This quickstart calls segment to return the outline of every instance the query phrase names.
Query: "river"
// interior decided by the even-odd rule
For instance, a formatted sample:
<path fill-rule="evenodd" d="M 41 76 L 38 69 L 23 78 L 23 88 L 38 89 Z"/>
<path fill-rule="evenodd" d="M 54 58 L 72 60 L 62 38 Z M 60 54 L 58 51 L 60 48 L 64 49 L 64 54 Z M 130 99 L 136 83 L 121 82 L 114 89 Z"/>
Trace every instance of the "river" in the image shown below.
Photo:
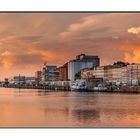
<path fill-rule="evenodd" d="M 65 92 L 50 92 L 42 90 L 32 89 L 20 89 L 4 88 L 0 88 L 0 127 L 85 127 L 140 127 L 140 94 L 104 93 L 87 93 Z"/>

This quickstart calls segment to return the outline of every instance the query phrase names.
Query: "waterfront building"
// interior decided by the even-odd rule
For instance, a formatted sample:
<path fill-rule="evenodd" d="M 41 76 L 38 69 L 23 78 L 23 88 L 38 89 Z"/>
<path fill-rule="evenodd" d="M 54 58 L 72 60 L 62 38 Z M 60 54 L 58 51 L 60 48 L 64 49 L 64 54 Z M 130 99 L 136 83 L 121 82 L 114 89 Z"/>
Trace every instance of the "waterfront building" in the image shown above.
<path fill-rule="evenodd" d="M 112 65 L 104 66 L 97 67 L 93 69 L 83 69 L 81 72 L 82 76 L 80 76 L 84 79 L 93 78 L 103 78 L 103 81 L 107 83 L 107 82 L 113 85 L 140 85 L 140 64 L 133 64 L 129 65 L 123 66 L 120 67 Z"/>
<path fill-rule="evenodd" d="M 122 67 L 121 70 L 121 84 L 124 85 L 128 85 L 128 74 L 127 69 L 128 65 L 127 67 Z"/>
<path fill-rule="evenodd" d="M 109 69 L 109 74 L 108 81 L 113 84 L 116 85 L 120 85 L 121 84 L 123 79 L 122 78 L 122 68 L 111 68 L 113 69 Z"/>
<path fill-rule="evenodd" d="M 112 78 L 112 73 L 111 69 L 115 67 L 111 65 L 106 65 L 108 66 L 101 66 L 93 68 L 86 68 L 82 70 L 81 71 L 81 75 L 82 79 L 95 78 L 102 78 L 103 80 L 107 80 L 108 78 Z"/>
<path fill-rule="evenodd" d="M 112 79 L 110 79 L 108 78 L 109 81 L 114 84 L 119 85 L 140 85 L 140 64 L 130 64 L 132 65 L 123 66 L 125 67 L 111 69 L 112 75 Z"/>
<path fill-rule="evenodd" d="M 81 70 L 81 79 L 85 79 L 94 78 L 96 76 L 93 75 L 94 71 L 94 68 L 85 68 Z"/>
<path fill-rule="evenodd" d="M 127 75 L 128 79 L 127 79 L 128 81 L 128 85 L 140 85 L 140 64 L 131 64 L 133 65 L 128 65 L 127 68 Z"/>
<path fill-rule="evenodd" d="M 103 78 L 104 79 L 105 78 L 105 74 L 104 71 L 105 67 L 103 66 L 99 66 L 101 67 L 96 67 L 93 71 L 93 76 L 96 78 Z"/>
<path fill-rule="evenodd" d="M 13 80 L 11 80 L 10 84 L 19 85 L 34 85 L 36 81 L 36 78 L 34 77 L 28 77 L 22 76 L 18 75 L 20 76 L 15 76 L 14 75 Z"/>
<path fill-rule="evenodd" d="M 79 73 L 82 69 L 87 68 L 92 68 L 96 67 L 100 65 L 100 60 L 98 56 L 93 56 L 82 54 L 78 55 L 75 57 L 77 58 L 68 62 L 68 79 L 72 81 L 76 80 L 75 79 L 75 74 Z"/>
<path fill-rule="evenodd" d="M 67 63 L 62 66 L 58 68 L 60 81 L 68 81 L 68 63 Z"/>
<path fill-rule="evenodd" d="M 98 78 L 102 78 L 105 83 L 109 83 L 117 85 L 121 83 L 123 82 L 121 81 L 124 81 L 123 77 L 125 76 L 123 75 L 127 75 L 126 74 L 124 70 L 127 68 L 124 69 L 124 67 L 117 67 L 113 65 L 109 65 L 105 66 L 102 66 L 98 67 L 92 71 L 93 75 L 92 73 L 93 77 Z"/>
<path fill-rule="evenodd" d="M 25 84 L 28 85 L 35 85 L 36 81 L 36 77 L 25 77 Z"/>
<path fill-rule="evenodd" d="M 59 79 L 59 71 L 57 70 L 57 66 L 53 65 L 47 65 L 43 67 L 42 70 L 42 77 L 41 75 L 42 81 L 41 79 L 42 82 L 51 81 L 58 81 Z"/>
<path fill-rule="evenodd" d="M 19 76 L 21 75 L 17 76 L 14 76 L 13 79 L 13 84 L 16 85 L 24 85 L 25 83 L 25 76 Z"/>
<path fill-rule="evenodd" d="M 42 71 L 36 71 L 35 74 L 36 79 L 36 83 L 39 84 L 41 82 L 42 78 Z"/>

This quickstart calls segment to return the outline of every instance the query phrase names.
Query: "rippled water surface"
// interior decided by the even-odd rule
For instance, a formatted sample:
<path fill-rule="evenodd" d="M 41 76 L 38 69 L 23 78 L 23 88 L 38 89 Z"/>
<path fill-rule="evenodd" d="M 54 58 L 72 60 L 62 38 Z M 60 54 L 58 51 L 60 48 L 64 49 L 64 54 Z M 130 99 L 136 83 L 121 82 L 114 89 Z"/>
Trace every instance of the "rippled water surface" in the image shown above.
<path fill-rule="evenodd" d="M 27 89 L 12 89 L 0 88 L 0 127 L 140 127 L 140 94 L 126 94 L 112 93 L 114 94 L 108 93 L 87 93 L 65 92 L 49 92 L 41 90 L 31 89 L 33 90 Z"/>

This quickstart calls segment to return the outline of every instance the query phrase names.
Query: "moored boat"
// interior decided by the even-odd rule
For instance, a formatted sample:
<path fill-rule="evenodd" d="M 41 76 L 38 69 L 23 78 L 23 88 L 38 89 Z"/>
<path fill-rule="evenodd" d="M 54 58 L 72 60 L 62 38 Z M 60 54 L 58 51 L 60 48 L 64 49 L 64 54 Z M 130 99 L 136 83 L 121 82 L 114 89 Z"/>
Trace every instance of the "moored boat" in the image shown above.
<path fill-rule="evenodd" d="M 86 80 L 77 80 L 73 82 L 71 86 L 71 91 L 85 92 L 89 90 L 88 89 L 86 85 Z"/>

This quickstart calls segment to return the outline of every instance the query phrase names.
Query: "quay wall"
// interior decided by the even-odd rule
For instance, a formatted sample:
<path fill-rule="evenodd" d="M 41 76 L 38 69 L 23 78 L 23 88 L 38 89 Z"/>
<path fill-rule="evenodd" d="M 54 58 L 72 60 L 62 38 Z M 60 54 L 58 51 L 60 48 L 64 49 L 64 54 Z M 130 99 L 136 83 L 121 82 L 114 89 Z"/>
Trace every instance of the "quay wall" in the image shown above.
<path fill-rule="evenodd" d="M 60 91 L 58 90 L 63 91 L 70 91 L 71 89 L 70 90 L 71 81 L 49 81 L 51 82 L 46 82 L 42 84 L 34 85 L 9 85 L 5 87 L 8 88 L 16 88 L 31 89 L 43 89 L 47 90 Z M 128 93 L 140 93 L 140 86 L 109 86 L 108 85 L 107 90 L 103 91 L 99 90 L 96 90 L 97 93 L 97 91 L 100 92 L 113 92 Z M 88 91 L 92 91 L 93 93 L 95 91 L 93 86 L 90 85 L 88 88 Z"/>
<path fill-rule="evenodd" d="M 113 92 L 117 92 L 128 93 L 140 93 L 140 86 L 122 86 L 120 87 L 113 87 Z"/>
<path fill-rule="evenodd" d="M 12 84 L 5 87 L 8 88 L 14 88 L 29 89 L 40 89 L 53 90 L 57 90 L 70 91 L 70 87 L 71 83 L 70 81 L 49 81 L 51 82 L 46 82 L 41 84 L 35 85 L 12 85 Z"/>

